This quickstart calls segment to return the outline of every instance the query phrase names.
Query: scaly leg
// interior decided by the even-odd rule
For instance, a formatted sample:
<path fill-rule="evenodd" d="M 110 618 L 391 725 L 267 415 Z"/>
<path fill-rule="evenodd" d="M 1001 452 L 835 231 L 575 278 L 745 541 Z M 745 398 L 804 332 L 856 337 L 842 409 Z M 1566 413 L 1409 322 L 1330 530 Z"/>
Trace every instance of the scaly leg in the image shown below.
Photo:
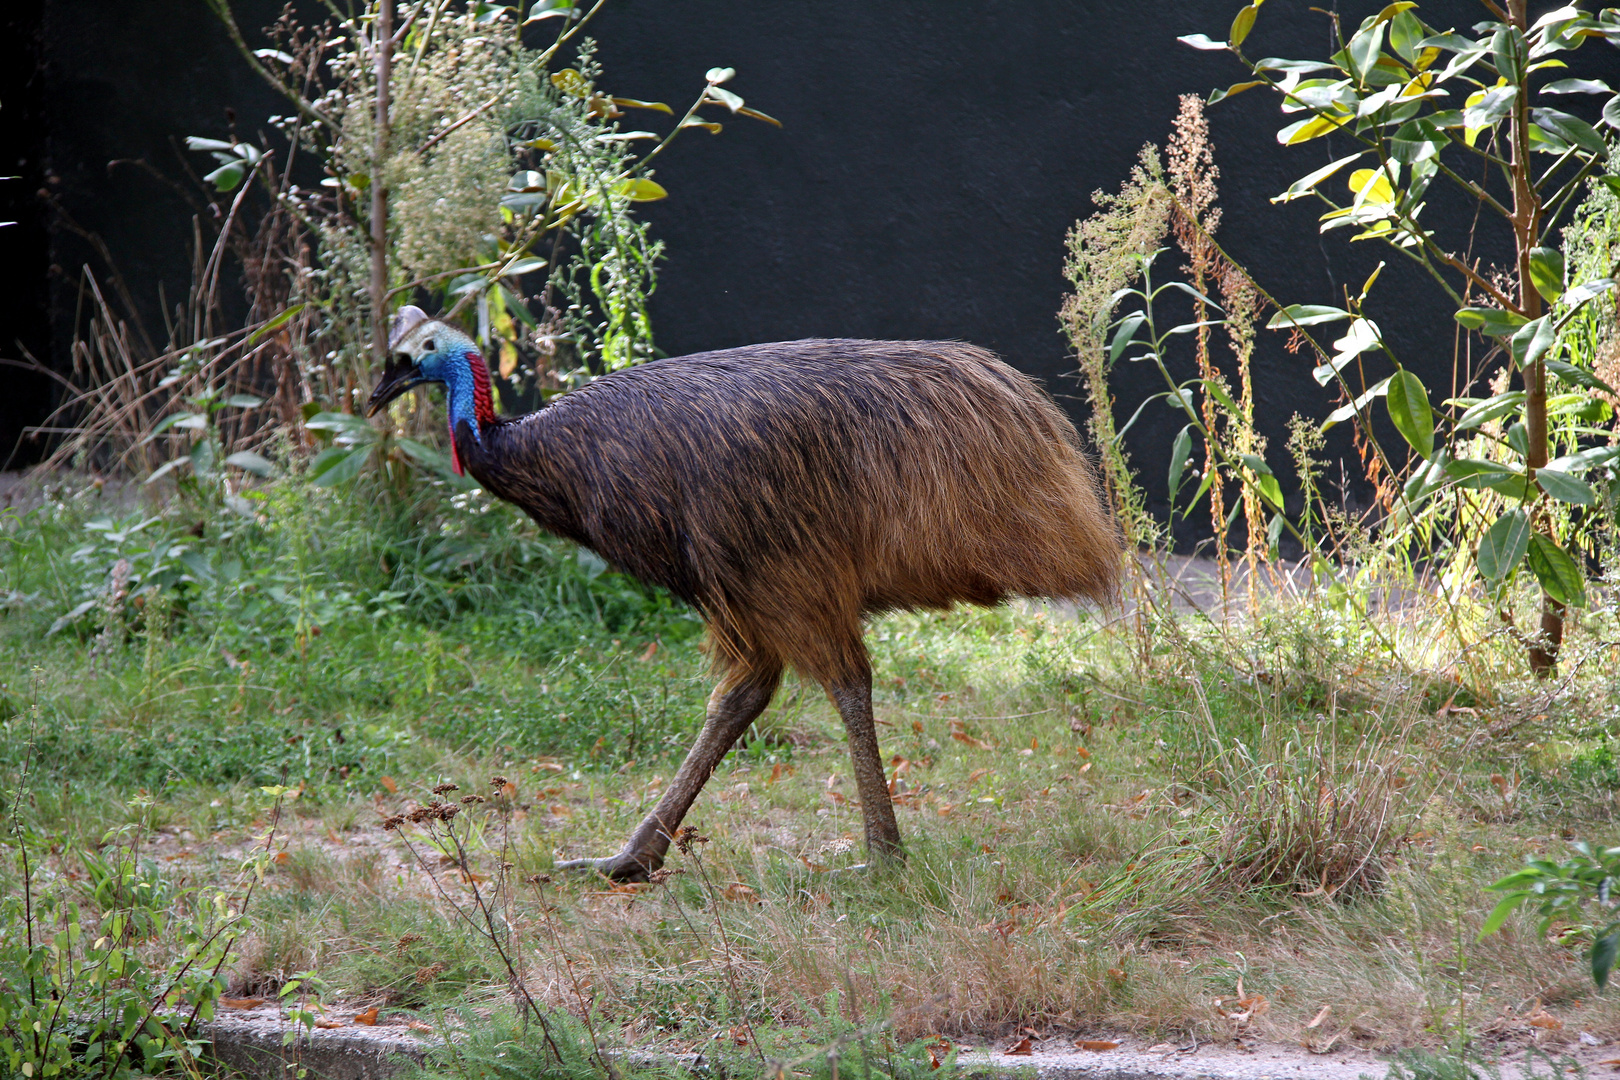
<path fill-rule="evenodd" d="M 870 859 L 876 862 L 898 862 L 904 860 L 904 853 L 881 758 L 872 711 L 870 666 L 863 663 L 860 670 L 825 684 L 827 692 L 840 713 L 846 728 L 855 780 L 862 806 L 866 843 Z"/>
<path fill-rule="evenodd" d="M 710 697 L 705 726 L 657 805 L 632 833 L 620 853 L 606 858 L 569 860 L 556 865 L 560 870 L 593 870 L 617 881 L 641 881 L 661 866 L 675 832 L 697 796 L 726 753 L 766 707 L 780 682 L 782 670 L 780 663 L 759 663 L 737 672 L 718 686 Z"/>

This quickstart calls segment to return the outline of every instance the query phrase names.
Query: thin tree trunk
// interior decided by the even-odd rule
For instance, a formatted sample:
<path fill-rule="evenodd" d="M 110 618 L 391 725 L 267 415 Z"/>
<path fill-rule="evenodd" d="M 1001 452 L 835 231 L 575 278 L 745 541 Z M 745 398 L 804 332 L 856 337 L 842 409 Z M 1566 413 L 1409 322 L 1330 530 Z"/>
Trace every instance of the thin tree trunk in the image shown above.
<path fill-rule="evenodd" d="M 1530 270 L 1530 253 L 1538 243 L 1543 208 L 1532 182 L 1529 137 L 1528 77 L 1521 77 L 1514 103 L 1510 131 L 1511 172 L 1513 183 L 1513 218 L 1520 306 L 1526 317 L 1533 320 L 1543 315 L 1543 299 L 1534 286 Z M 1542 359 L 1525 366 L 1523 374 L 1526 395 L 1525 420 L 1527 438 L 1526 473 L 1532 485 L 1536 472 L 1548 462 L 1546 371 Z M 1531 671 L 1540 678 L 1553 673 L 1563 635 L 1564 607 L 1543 591 L 1539 638 L 1529 648 L 1528 658 Z M 1509 22 L 1522 33 L 1527 30 L 1526 0 L 1511 0 L 1508 6 Z M 1533 527 L 1546 533 L 1551 525 L 1545 513 L 1537 513 Z"/>
<path fill-rule="evenodd" d="M 370 180 L 371 208 L 370 220 L 371 254 L 370 292 L 371 296 L 373 352 L 379 366 L 387 361 L 388 223 L 387 190 L 382 178 L 387 155 L 389 131 L 391 67 L 393 46 L 395 0 L 379 0 L 374 32 L 376 87 L 376 104 L 374 146 Z"/>

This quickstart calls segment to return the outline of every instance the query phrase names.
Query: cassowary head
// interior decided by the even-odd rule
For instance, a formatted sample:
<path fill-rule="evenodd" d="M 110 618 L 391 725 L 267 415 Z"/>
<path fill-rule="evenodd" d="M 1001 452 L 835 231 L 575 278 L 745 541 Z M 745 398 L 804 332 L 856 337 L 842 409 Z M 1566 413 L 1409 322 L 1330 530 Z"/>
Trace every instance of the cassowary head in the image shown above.
<path fill-rule="evenodd" d="M 462 471 L 455 447 L 455 432 L 460 421 L 468 422 L 474 440 L 481 442 L 480 425 L 495 422 L 488 369 L 473 340 L 457 329 L 431 317 L 413 305 L 398 310 L 391 323 L 389 338 L 390 359 L 368 402 L 367 415 L 373 415 L 406 391 L 426 383 L 441 383 L 446 389 L 453 463 L 458 474 Z"/>

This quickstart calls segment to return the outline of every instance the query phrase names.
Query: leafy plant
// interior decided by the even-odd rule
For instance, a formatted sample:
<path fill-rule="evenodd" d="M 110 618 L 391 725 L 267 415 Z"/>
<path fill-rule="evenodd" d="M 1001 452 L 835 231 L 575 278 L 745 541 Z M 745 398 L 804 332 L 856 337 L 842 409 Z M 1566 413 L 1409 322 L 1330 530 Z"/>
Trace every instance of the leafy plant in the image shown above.
<path fill-rule="evenodd" d="M 1536 925 L 1537 936 L 1545 936 L 1556 923 L 1562 925 L 1562 936 L 1570 940 L 1590 940 L 1587 956 L 1594 983 L 1600 990 L 1606 986 L 1620 951 L 1620 918 L 1613 910 L 1620 902 L 1620 897 L 1610 895 L 1620 879 L 1620 847 L 1596 848 L 1586 842 L 1574 843 L 1574 855 L 1560 863 L 1542 859 L 1531 860 L 1521 869 L 1488 886 L 1493 891 L 1504 894 L 1481 928 L 1480 938 L 1498 931 L 1519 907 L 1529 904 L 1540 917 Z"/>
<path fill-rule="evenodd" d="M 1289 305 L 1269 325 L 1296 330 L 1342 320 L 1350 325 L 1315 372 L 1319 383 L 1339 386 L 1351 402 L 1329 420 L 1366 419 L 1365 408 L 1383 396 L 1390 421 L 1421 461 L 1390 500 L 1409 526 L 1420 507 L 1444 491 L 1491 491 L 1500 499 L 1472 502 L 1460 517 L 1478 538 L 1476 567 L 1490 586 L 1499 586 L 1525 565 L 1544 594 L 1540 632 L 1525 637 L 1531 670 L 1546 675 L 1557 659 L 1566 607 L 1584 603 L 1580 567 L 1559 540 L 1560 506 L 1592 506 L 1597 497 L 1583 475 L 1616 459 L 1607 448 L 1552 455 L 1548 422 L 1562 411 L 1581 411 L 1588 389 L 1615 396 L 1609 384 L 1562 358 L 1565 333 L 1586 306 L 1615 286 L 1613 267 L 1574 282 L 1554 239 L 1592 176 L 1610 190 L 1620 189 L 1620 179 L 1603 173 L 1611 141 L 1595 127 L 1547 100 L 1570 94 L 1607 94 L 1602 123 L 1620 128 L 1620 97 L 1602 80 L 1551 78 L 1565 64 L 1557 57 L 1596 37 L 1620 47 L 1620 8 L 1592 15 L 1571 4 L 1529 21 L 1525 0 L 1484 4 L 1494 18 L 1476 25 L 1472 34 L 1438 30 L 1421 19 L 1418 4 L 1405 0 L 1387 6 L 1346 35 L 1332 15 L 1336 50 L 1323 60 L 1250 59 L 1243 50 L 1260 10 L 1258 2 L 1241 8 L 1223 42 L 1198 33 L 1180 39 L 1196 48 L 1229 51 L 1254 77 L 1211 95 L 1211 103 L 1262 85 L 1278 92 L 1290 121 L 1278 133 L 1279 142 L 1294 146 L 1332 133 L 1355 140 L 1357 151 L 1303 176 L 1273 201 L 1315 196 L 1326 206 L 1320 230 L 1353 229 L 1355 239 L 1378 239 L 1424 268 L 1452 298 L 1457 323 L 1490 343 L 1488 363 L 1499 360 L 1520 376 L 1522 388 L 1448 400 L 1463 413 L 1437 423 L 1427 386 L 1393 356 L 1378 327 L 1359 306 Z M 1515 264 L 1500 277 L 1478 268 L 1422 222 L 1428 189 L 1437 180 L 1453 186 L 1505 224 L 1514 244 Z M 1350 386 L 1345 368 L 1368 352 L 1382 352 L 1397 370 L 1371 386 Z M 1512 195 L 1506 203 L 1464 174 L 1466 161 L 1498 174 Z M 1329 196 L 1326 182 L 1349 168 L 1348 202 Z M 1578 401 L 1550 392 L 1560 382 Z M 1607 415 L 1608 406 L 1597 402 L 1587 413 Z M 1543 171 L 1534 158 L 1538 152 L 1551 158 Z"/>
<path fill-rule="evenodd" d="M 29 787 L 26 769 L 10 799 L 6 826 L 15 851 L 20 889 L 0 901 L 0 1057 L 12 1075 L 117 1078 L 194 1071 L 203 1048 L 197 1032 L 197 1022 L 211 1019 L 224 985 L 221 972 L 241 931 L 241 921 L 252 887 L 239 900 L 208 887 L 182 887 L 166 879 L 153 861 L 138 854 L 149 830 L 139 821 L 107 835 L 102 851 L 80 853 L 87 883 L 82 899 L 76 899 L 61 878 L 50 884 L 33 854 L 41 846 L 18 812 Z M 154 962 L 151 943 L 168 945 L 166 961 Z M 265 855 L 249 860 L 252 873 L 262 878 Z M 151 800 L 139 796 L 132 804 L 138 816 Z M 272 791 L 278 814 L 285 790 Z"/>

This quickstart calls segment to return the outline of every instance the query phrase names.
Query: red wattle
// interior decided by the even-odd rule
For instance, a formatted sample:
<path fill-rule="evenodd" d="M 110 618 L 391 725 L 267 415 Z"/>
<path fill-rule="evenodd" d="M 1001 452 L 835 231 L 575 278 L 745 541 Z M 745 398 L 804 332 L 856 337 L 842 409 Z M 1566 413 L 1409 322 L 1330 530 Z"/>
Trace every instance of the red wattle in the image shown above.
<path fill-rule="evenodd" d="M 460 462 L 455 442 L 455 432 L 452 427 L 450 434 L 450 445 L 452 461 L 452 468 L 454 473 L 459 476 L 464 475 L 464 470 Z"/>

